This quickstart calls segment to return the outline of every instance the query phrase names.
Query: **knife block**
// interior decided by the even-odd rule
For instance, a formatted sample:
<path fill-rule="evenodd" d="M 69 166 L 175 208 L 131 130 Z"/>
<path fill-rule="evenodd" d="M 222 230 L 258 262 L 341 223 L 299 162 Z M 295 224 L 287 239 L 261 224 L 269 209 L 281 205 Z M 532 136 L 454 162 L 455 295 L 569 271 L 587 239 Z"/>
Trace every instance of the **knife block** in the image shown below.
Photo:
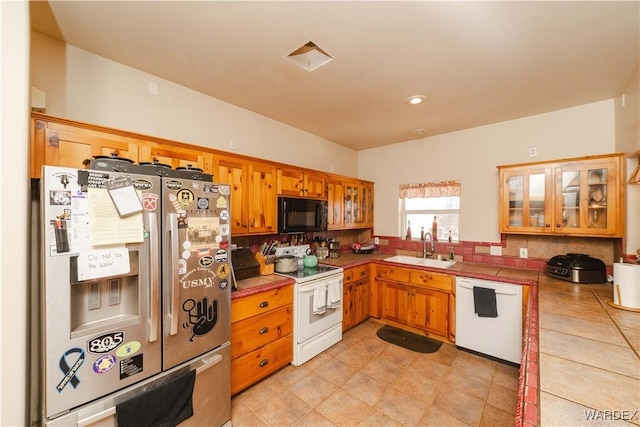
<path fill-rule="evenodd" d="M 266 257 L 261 254 L 262 253 L 256 252 L 255 257 L 259 264 L 259 270 L 261 275 L 269 275 L 274 273 L 274 263 L 268 264 L 266 264 Z"/>

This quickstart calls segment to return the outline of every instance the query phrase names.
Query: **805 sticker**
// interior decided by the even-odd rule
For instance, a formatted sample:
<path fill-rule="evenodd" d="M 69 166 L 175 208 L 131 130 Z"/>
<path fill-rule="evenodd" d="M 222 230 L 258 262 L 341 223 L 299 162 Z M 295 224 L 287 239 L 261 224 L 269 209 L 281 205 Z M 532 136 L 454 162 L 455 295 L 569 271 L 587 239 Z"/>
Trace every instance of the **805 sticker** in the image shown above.
<path fill-rule="evenodd" d="M 87 342 L 87 349 L 90 353 L 99 354 L 107 353 L 112 350 L 116 348 L 124 342 L 125 335 L 124 331 L 119 331 L 106 334 L 93 338 Z"/>

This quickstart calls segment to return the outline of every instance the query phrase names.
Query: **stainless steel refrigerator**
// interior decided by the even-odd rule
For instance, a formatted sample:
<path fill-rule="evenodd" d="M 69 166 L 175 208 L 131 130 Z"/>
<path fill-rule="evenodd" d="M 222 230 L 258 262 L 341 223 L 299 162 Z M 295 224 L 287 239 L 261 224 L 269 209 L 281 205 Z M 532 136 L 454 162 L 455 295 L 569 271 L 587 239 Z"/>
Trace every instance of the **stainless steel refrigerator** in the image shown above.
<path fill-rule="evenodd" d="M 229 373 L 230 369 L 230 294 L 232 287 L 229 186 L 211 183 L 211 176 L 192 170 L 175 170 L 155 164 L 143 165 L 98 159 L 91 161 L 91 169 L 74 169 L 44 166 L 41 184 L 41 279 L 39 284 L 40 320 L 41 423 L 53 425 L 82 424 L 120 420 L 118 410 L 134 398 L 157 389 L 189 371 L 196 370 L 193 399 L 195 418 L 209 425 L 222 425 L 230 419 Z M 211 393 L 202 393 L 202 388 L 215 389 L 216 403 L 210 407 Z M 162 406 L 172 405 L 170 397 Z"/>

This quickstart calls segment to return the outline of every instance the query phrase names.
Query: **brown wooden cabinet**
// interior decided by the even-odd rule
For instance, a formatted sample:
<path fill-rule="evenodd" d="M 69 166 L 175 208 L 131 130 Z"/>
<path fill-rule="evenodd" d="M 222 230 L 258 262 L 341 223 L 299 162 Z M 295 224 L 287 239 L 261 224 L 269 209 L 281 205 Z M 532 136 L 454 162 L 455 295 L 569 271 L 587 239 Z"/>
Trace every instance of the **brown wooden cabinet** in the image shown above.
<path fill-rule="evenodd" d="M 96 156 L 115 156 L 131 160 L 135 162 L 139 161 L 139 148 L 142 141 L 133 136 L 127 136 L 98 129 L 89 126 L 81 127 L 64 122 L 53 121 L 43 117 L 33 116 L 32 121 L 32 136 L 31 177 L 41 177 L 41 165 L 48 165 L 84 169 L 86 161 L 92 159 Z"/>
<path fill-rule="evenodd" d="M 276 170 L 273 165 L 266 163 L 250 163 L 241 158 L 216 155 L 214 159 L 215 169 L 214 173 L 217 182 L 231 185 L 231 211 L 232 225 L 231 229 L 232 235 L 263 234 L 273 234 L 277 232 L 276 202 Z"/>
<path fill-rule="evenodd" d="M 406 326 L 435 335 L 441 338 L 453 341 L 455 334 L 453 319 L 455 315 L 455 293 L 452 276 L 435 272 L 398 267 L 393 267 L 377 265 L 376 270 L 376 279 L 380 294 L 380 318 L 390 322 Z"/>
<path fill-rule="evenodd" d="M 370 311 L 370 269 L 369 264 L 351 268 L 345 270 L 343 278 L 343 332 L 365 320 L 369 317 Z"/>
<path fill-rule="evenodd" d="M 325 200 L 327 198 L 326 179 L 325 175 L 306 170 L 295 168 L 279 168 L 277 172 L 277 195 L 296 197 L 301 197 Z"/>
<path fill-rule="evenodd" d="M 267 234 L 277 234 L 277 195 L 329 199 L 329 217 L 328 228 L 332 230 L 373 227 L 373 183 L 257 159 L 144 135 L 49 116 L 39 113 L 32 113 L 30 172 L 31 177 L 40 178 L 42 165 L 78 168 L 86 168 L 86 161 L 98 156 L 114 156 L 128 159 L 134 162 L 157 162 L 174 168 L 191 166 L 213 175 L 214 182 L 228 184 L 232 187 L 231 207 L 232 223 L 231 231 L 233 235 Z M 347 199 L 345 182 L 349 182 Z"/>
<path fill-rule="evenodd" d="M 232 300 L 231 307 L 231 353 L 232 357 L 231 368 L 231 393 L 235 394 L 259 381 L 276 370 L 290 363 L 293 358 L 293 285 L 260 293 L 246 297 Z"/>
<path fill-rule="evenodd" d="M 624 190 L 622 153 L 528 164 L 499 166 L 500 198 L 499 206 L 500 228 L 501 233 L 528 234 L 544 234 L 607 237 L 624 237 Z"/>

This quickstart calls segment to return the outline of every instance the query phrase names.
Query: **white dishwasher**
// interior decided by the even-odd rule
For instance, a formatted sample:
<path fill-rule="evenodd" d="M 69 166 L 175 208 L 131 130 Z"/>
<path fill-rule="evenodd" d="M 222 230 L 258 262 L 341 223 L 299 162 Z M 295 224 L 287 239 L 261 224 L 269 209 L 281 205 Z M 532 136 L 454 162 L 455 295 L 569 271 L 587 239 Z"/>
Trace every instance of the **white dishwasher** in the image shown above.
<path fill-rule="evenodd" d="M 456 333 L 455 342 L 456 346 L 518 364 L 521 362 L 522 344 L 522 286 L 513 284 L 462 277 L 456 277 Z"/>

